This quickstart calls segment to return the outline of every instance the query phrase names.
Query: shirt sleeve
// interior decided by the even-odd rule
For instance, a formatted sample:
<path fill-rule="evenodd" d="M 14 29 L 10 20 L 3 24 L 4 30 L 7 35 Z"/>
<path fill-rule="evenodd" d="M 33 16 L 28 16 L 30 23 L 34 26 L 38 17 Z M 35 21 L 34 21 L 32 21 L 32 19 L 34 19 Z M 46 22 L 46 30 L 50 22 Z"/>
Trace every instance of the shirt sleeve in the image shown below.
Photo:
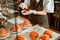
<path fill-rule="evenodd" d="M 19 6 L 19 7 L 23 9 L 26 8 L 27 10 L 30 5 L 30 0 L 24 0 L 24 3 L 20 3 Z"/>
<path fill-rule="evenodd" d="M 47 10 L 48 13 L 54 13 L 54 0 L 44 0 L 43 2 L 44 10 Z"/>
<path fill-rule="evenodd" d="M 30 6 L 30 0 L 24 0 L 24 3 L 28 6 Z"/>

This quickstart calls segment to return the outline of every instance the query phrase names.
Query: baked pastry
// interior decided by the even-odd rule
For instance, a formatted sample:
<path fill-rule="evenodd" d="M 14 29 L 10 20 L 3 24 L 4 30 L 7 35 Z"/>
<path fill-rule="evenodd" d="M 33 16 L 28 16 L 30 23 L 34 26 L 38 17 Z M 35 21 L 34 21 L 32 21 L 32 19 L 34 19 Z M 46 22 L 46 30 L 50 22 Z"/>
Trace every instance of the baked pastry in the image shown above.
<path fill-rule="evenodd" d="M 4 18 L 0 18 L 0 20 L 1 22 L 5 20 Z"/>
<path fill-rule="evenodd" d="M 11 32 L 18 32 L 22 31 L 22 25 L 20 24 L 16 24 L 18 25 L 13 25 L 10 29 Z"/>
<path fill-rule="evenodd" d="M 47 30 L 43 33 L 49 35 L 50 38 L 54 37 L 53 36 L 53 32 L 51 30 Z"/>
<path fill-rule="evenodd" d="M 7 30 L 3 28 L 1 28 L 0 31 L 0 37 L 4 37 L 8 35 L 8 30 Z"/>
<path fill-rule="evenodd" d="M 25 40 L 23 35 L 17 35 L 16 38 L 12 39 L 15 40 Z"/>
<path fill-rule="evenodd" d="M 38 37 L 38 33 L 33 31 L 31 32 L 30 33 L 30 37 L 32 40 L 36 40 Z"/>
<path fill-rule="evenodd" d="M 39 40 L 49 40 L 50 39 L 49 35 L 45 34 L 43 36 L 42 34 L 39 38 Z"/>
<path fill-rule="evenodd" d="M 31 25 L 30 21 L 26 19 L 25 21 L 24 19 L 23 28 L 29 28 Z"/>

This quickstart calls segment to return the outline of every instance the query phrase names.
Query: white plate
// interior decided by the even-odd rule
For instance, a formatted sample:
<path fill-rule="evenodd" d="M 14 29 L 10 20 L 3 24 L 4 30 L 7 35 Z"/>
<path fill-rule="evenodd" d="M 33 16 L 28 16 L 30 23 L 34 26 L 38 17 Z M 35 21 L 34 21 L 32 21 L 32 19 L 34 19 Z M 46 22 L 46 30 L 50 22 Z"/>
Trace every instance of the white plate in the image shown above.
<path fill-rule="evenodd" d="M 18 33 L 22 32 L 22 31 L 32 27 L 32 25 L 31 23 L 29 27 L 22 28 L 22 30 L 18 31 L 19 32 Z M 10 31 L 10 32 L 15 34 L 18 32 L 15 32 Z"/>
<path fill-rule="evenodd" d="M 16 20 L 17 24 L 23 23 L 25 21 L 19 18 L 16 18 L 17 22 Z M 15 24 L 15 18 L 13 18 L 6 21 L 10 22 L 9 23 Z"/>
<path fill-rule="evenodd" d="M 10 31 L 10 32 L 15 34 L 21 32 L 22 30 L 15 32 Z"/>
<path fill-rule="evenodd" d="M 0 39 L 4 39 L 10 36 L 10 33 L 9 33 L 4 37 L 0 37 Z"/>
<path fill-rule="evenodd" d="M 19 35 L 24 35 L 25 39 L 26 40 L 31 40 L 29 36 L 30 32 L 33 31 L 37 32 L 40 36 L 41 35 L 45 32 L 44 31 L 48 30 L 46 28 L 42 27 L 36 25 L 36 26 L 30 28 L 25 30 L 18 34 Z M 56 33 L 57 32 L 53 32 L 53 38 L 49 39 L 51 40 L 55 40 L 58 36 L 59 38 L 60 34 Z M 10 38 L 10 40 L 14 40 L 12 39 L 15 38 L 16 34 L 13 38 Z"/>

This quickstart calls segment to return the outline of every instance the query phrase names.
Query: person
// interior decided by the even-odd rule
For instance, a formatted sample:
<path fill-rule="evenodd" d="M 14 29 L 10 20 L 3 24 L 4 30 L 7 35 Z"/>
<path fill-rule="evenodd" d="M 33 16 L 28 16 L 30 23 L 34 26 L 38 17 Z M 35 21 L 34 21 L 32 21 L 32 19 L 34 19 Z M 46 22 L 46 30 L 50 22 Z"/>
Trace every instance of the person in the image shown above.
<path fill-rule="evenodd" d="M 54 0 L 24 0 L 24 3 L 20 3 L 19 7 L 21 7 L 23 9 L 30 9 L 28 11 L 24 10 L 22 10 L 22 14 L 25 15 L 29 15 L 29 18 L 28 18 L 32 23 L 37 24 L 41 24 L 48 28 L 50 28 L 47 26 L 49 26 L 47 13 L 54 13 Z M 25 12 L 25 13 L 24 14 L 24 12 Z"/>
<path fill-rule="evenodd" d="M 22 15 L 21 10 L 22 12 L 22 8 L 19 7 L 19 15 L 24 18 L 28 18 L 26 17 L 28 16 Z M 19 4 L 24 2 L 24 0 L 19 0 L 17 1 Z"/>

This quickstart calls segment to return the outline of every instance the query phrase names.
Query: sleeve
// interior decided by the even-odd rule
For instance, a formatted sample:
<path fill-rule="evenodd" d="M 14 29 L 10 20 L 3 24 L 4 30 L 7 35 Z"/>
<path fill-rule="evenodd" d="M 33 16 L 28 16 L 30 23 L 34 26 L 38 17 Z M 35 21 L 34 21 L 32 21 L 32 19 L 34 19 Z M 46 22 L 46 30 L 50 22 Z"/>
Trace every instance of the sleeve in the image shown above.
<path fill-rule="evenodd" d="M 43 4 L 44 8 L 43 10 L 45 10 L 49 13 L 54 13 L 54 0 L 44 0 Z"/>
<path fill-rule="evenodd" d="M 30 0 L 24 0 L 24 3 L 20 3 L 19 6 L 19 7 L 23 9 L 26 8 L 27 10 L 29 5 L 30 7 Z"/>
<path fill-rule="evenodd" d="M 25 0 L 24 3 L 28 6 L 30 6 L 30 0 Z"/>

